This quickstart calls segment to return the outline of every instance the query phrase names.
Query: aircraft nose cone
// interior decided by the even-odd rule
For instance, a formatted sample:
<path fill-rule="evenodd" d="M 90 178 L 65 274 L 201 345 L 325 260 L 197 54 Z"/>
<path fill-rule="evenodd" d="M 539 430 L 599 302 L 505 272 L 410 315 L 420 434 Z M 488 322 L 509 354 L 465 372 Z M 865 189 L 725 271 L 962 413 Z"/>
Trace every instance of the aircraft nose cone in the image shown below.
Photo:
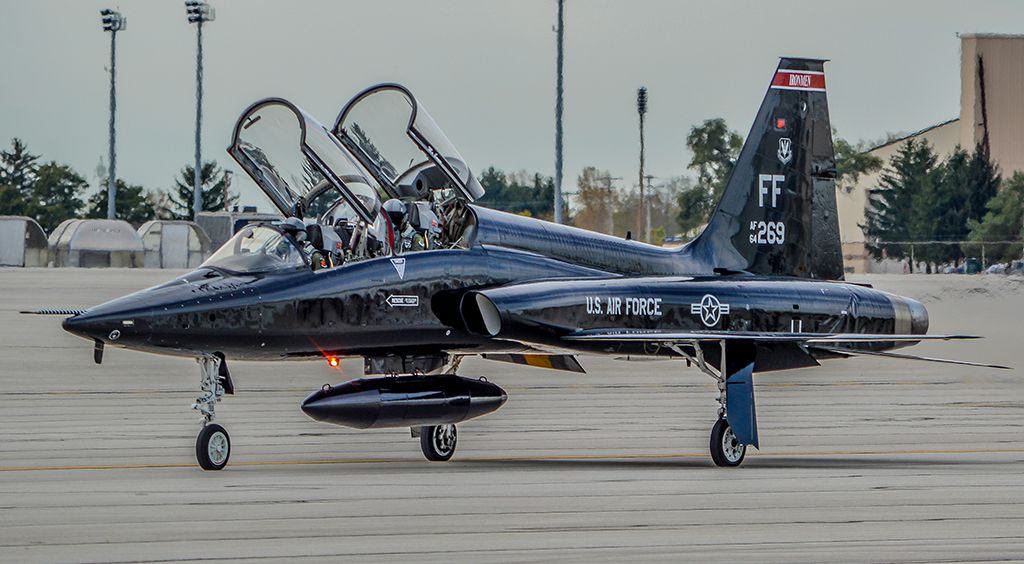
<path fill-rule="evenodd" d="M 89 339 L 100 338 L 98 334 L 101 330 L 100 324 L 95 316 L 87 313 L 78 314 L 64 319 L 61 326 L 64 330 L 77 336 Z"/>
<path fill-rule="evenodd" d="M 926 307 L 920 302 L 916 300 L 908 298 L 904 298 L 910 310 L 911 322 L 911 334 L 926 334 L 929 326 L 929 319 Z"/>
<path fill-rule="evenodd" d="M 62 328 L 67 332 L 86 339 L 103 341 L 112 344 L 124 338 L 138 336 L 140 332 L 133 322 L 131 326 L 124 325 L 121 316 L 102 313 L 88 311 L 82 314 L 66 318 L 62 323 Z M 124 339 L 130 341 L 133 339 Z"/>

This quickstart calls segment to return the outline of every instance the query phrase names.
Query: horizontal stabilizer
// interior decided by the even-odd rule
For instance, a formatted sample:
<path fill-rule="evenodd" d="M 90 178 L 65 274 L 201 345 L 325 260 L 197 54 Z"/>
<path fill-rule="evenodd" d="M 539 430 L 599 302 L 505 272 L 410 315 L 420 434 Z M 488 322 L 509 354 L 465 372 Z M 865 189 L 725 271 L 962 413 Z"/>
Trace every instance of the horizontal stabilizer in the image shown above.
<path fill-rule="evenodd" d="M 646 342 L 678 342 L 739 340 L 763 342 L 789 342 L 813 344 L 847 343 L 898 342 L 913 342 L 927 340 L 953 340 L 976 339 L 981 337 L 971 335 L 885 334 L 848 334 L 734 331 L 727 332 L 705 331 L 676 332 L 668 331 L 617 330 L 587 330 L 568 335 L 563 339 L 577 341 L 623 341 Z"/>
<path fill-rule="evenodd" d="M 886 357 L 898 359 L 926 361 L 931 362 L 980 367 L 984 367 L 1009 370 L 1013 368 L 1007 366 L 967 361 L 919 356 L 900 353 L 848 349 L 839 347 L 820 347 L 816 346 L 810 348 L 836 353 L 848 355 L 862 355 Z"/>
<path fill-rule="evenodd" d="M 482 357 L 488 360 L 525 365 L 541 368 L 546 368 L 581 373 L 586 373 L 585 369 L 581 365 L 574 355 L 551 355 L 529 354 L 483 354 Z"/>

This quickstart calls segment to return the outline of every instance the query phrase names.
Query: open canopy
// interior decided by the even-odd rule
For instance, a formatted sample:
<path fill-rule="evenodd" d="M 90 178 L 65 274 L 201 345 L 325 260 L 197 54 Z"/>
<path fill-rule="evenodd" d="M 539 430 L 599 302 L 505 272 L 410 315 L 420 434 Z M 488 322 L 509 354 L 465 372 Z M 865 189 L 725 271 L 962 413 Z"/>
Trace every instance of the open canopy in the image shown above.
<path fill-rule="evenodd" d="M 457 150 L 410 91 L 398 84 L 381 84 L 363 91 L 346 104 L 336 120 L 333 133 L 393 195 L 409 198 L 424 198 L 433 190 L 452 189 L 461 198 L 472 201 L 484 196 L 484 191 Z"/>
<path fill-rule="evenodd" d="M 284 99 L 268 98 L 255 103 L 244 112 L 235 127 L 231 146 L 227 150 L 285 215 L 302 217 L 308 209 L 320 213 L 330 210 L 335 219 L 361 220 L 372 224 L 380 211 L 379 185 L 341 146 L 338 140 L 321 124 L 298 107 Z"/>

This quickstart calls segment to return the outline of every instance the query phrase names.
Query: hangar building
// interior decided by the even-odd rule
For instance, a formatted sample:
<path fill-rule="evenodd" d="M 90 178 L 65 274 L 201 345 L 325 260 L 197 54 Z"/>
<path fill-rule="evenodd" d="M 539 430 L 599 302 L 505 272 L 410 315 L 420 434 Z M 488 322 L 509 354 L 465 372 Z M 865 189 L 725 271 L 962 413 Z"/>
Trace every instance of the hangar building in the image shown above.
<path fill-rule="evenodd" d="M 949 156 L 958 145 L 969 150 L 980 144 L 987 147 L 1005 179 L 1016 171 L 1024 171 L 1024 57 L 1024 35 L 976 34 L 961 34 L 961 98 L 959 116 L 930 126 L 872 149 L 868 152 L 879 157 L 887 164 L 891 157 L 907 139 L 922 139 L 931 144 L 942 159 Z M 837 199 L 845 265 L 848 272 L 883 272 L 887 266 L 872 259 L 866 252 L 863 232 L 859 225 L 864 224 L 868 190 L 877 187 L 881 175 L 880 171 L 863 177 L 849 190 L 838 189 Z"/>

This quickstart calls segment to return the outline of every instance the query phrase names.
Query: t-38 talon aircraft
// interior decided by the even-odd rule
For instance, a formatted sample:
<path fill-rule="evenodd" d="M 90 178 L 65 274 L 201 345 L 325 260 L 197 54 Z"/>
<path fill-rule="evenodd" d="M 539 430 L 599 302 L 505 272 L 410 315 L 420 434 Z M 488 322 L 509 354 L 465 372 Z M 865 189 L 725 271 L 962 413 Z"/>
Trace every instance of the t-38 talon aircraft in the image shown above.
<path fill-rule="evenodd" d="M 229 461 L 229 434 L 214 422 L 216 402 L 236 391 L 226 361 L 289 359 L 363 357 L 366 377 L 312 391 L 300 408 L 315 420 L 358 428 L 410 427 L 428 460 L 448 460 L 456 450 L 456 423 L 494 411 L 506 401 L 506 393 L 492 382 L 455 375 L 461 357 L 477 354 L 493 360 L 581 372 L 575 353 L 683 359 L 718 381 L 718 418 L 710 433 L 711 458 L 719 466 L 740 466 L 748 445 L 758 446 L 753 373 L 816 366 L 823 360 L 867 354 L 948 362 L 890 352 L 926 339 L 962 339 L 964 335 L 927 335 L 928 314 L 920 302 L 844 281 L 834 188 L 835 166 L 822 60 L 783 58 L 777 68 L 724 193 L 705 230 L 689 244 L 674 250 L 483 208 L 472 203 L 485 193 L 461 156 L 412 93 L 397 84 L 378 85 L 361 92 L 345 106 L 330 130 L 285 99 L 265 99 L 249 107 L 237 122 L 229 152 L 284 215 L 283 220 L 244 227 L 197 270 L 172 281 L 77 313 L 62 322 L 66 330 L 94 341 L 95 362 L 101 362 L 105 345 L 198 359 L 202 391 L 193 407 L 203 415 L 195 450 L 201 468 L 218 471 Z"/>

